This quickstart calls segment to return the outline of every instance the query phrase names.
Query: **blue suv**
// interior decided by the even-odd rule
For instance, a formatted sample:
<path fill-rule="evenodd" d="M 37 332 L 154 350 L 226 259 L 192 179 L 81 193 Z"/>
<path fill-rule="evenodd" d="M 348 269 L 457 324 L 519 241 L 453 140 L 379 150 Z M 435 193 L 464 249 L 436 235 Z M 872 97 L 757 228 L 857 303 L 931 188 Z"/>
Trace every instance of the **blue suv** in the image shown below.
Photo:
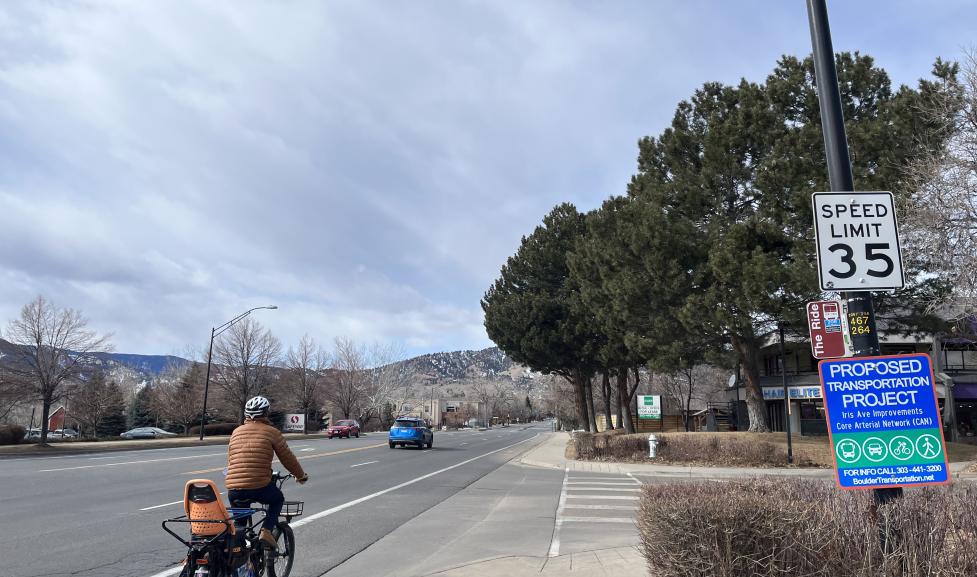
<path fill-rule="evenodd" d="M 396 419 L 394 424 L 389 431 L 388 440 L 389 447 L 392 449 L 399 445 L 413 445 L 419 448 L 431 448 L 433 445 L 433 432 L 422 419 L 410 417 L 401 417 Z"/>

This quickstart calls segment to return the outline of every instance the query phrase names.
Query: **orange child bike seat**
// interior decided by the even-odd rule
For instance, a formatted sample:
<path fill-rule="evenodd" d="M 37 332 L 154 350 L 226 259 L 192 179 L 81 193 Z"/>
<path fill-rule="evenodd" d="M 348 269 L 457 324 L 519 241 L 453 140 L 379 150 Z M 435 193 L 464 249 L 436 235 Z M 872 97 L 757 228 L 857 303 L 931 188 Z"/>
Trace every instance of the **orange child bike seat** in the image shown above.
<path fill-rule="evenodd" d="M 209 522 L 191 522 L 191 534 L 198 536 L 214 536 L 219 534 L 227 528 L 228 534 L 235 535 L 235 528 L 233 523 L 229 523 L 230 517 L 215 483 L 208 479 L 194 479 L 186 483 L 184 494 L 184 504 L 187 517 L 192 521 L 211 521 Z"/>

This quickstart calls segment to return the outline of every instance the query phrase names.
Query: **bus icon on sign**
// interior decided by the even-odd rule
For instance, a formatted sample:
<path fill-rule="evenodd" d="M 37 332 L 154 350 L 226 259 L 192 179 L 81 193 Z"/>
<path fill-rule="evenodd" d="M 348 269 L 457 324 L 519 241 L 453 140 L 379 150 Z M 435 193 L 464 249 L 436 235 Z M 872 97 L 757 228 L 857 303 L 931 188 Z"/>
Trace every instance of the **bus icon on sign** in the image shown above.
<path fill-rule="evenodd" d="M 827 302 L 822 305 L 824 328 L 825 332 L 832 333 L 842 331 L 842 324 L 839 303 L 835 302 Z"/>

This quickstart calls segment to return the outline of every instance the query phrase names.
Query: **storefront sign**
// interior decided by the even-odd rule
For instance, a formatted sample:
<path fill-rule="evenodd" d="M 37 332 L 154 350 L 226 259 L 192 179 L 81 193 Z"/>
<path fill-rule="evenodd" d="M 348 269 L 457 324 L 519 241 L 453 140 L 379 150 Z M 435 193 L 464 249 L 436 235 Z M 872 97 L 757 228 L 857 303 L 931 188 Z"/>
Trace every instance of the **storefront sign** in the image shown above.
<path fill-rule="evenodd" d="M 637 400 L 638 402 L 638 419 L 645 419 L 660 420 L 662 415 L 661 410 L 661 396 L 657 395 L 639 395 Z"/>
<path fill-rule="evenodd" d="M 821 388 L 817 386 L 792 386 L 788 388 L 790 399 L 815 399 L 822 398 Z M 784 397 L 784 391 L 782 387 L 764 387 L 762 390 L 764 400 L 782 400 Z"/>
<path fill-rule="evenodd" d="M 844 489 L 862 489 L 948 483 L 948 468 L 930 357 L 926 353 L 820 361 L 819 369 L 825 402 L 825 408 L 839 486 Z"/>
<path fill-rule="evenodd" d="M 283 429 L 286 432 L 303 432 L 305 429 L 305 414 L 286 414 Z"/>
<path fill-rule="evenodd" d="M 807 316 L 813 356 L 818 359 L 848 357 L 853 355 L 849 334 L 847 319 L 844 313 L 845 309 L 841 301 L 833 300 L 824 300 L 807 303 Z"/>

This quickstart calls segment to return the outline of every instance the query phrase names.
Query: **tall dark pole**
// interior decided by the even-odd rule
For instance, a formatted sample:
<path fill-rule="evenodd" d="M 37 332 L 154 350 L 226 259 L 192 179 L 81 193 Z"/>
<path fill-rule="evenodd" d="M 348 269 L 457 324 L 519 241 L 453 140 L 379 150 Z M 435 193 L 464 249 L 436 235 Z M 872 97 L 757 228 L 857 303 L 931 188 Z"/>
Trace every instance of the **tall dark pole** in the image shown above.
<path fill-rule="evenodd" d="M 835 63 L 825 0 L 807 0 L 813 50 L 815 72 L 831 191 L 854 191 L 854 186 Z M 847 302 L 849 321 L 855 318 L 860 319 L 859 324 L 867 326 L 869 330 L 864 334 L 856 334 L 851 336 L 855 356 L 876 356 L 880 354 L 880 349 L 874 312 L 874 306 L 871 292 L 846 292 L 841 292 L 841 298 Z M 884 504 L 902 495 L 902 488 L 874 489 L 873 494 L 876 503 Z"/>
<path fill-rule="evenodd" d="M 788 464 L 793 464 L 793 459 L 791 429 L 791 416 L 789 392 L 787 383 L 786 366 L 784 329 L 784 323 L 778 322 L 779 345 L 780 349 L 781 365 L 782 384 L 784 396 L 785 409 L 784 414 L 787 445 L 787 460 Z"/>
<path fill-rule="evenodd" d="M 213 344 L 215 335 L 215 328 L 212 328 L 212 333 L 210 341 L 205 381 L 205 386 L 203 400 L 203 404 L 201 416 L 201 422 L 199 434 L 199 440 L 203 441 L 209 388 L 209 381 L 211 370 Z"/>

